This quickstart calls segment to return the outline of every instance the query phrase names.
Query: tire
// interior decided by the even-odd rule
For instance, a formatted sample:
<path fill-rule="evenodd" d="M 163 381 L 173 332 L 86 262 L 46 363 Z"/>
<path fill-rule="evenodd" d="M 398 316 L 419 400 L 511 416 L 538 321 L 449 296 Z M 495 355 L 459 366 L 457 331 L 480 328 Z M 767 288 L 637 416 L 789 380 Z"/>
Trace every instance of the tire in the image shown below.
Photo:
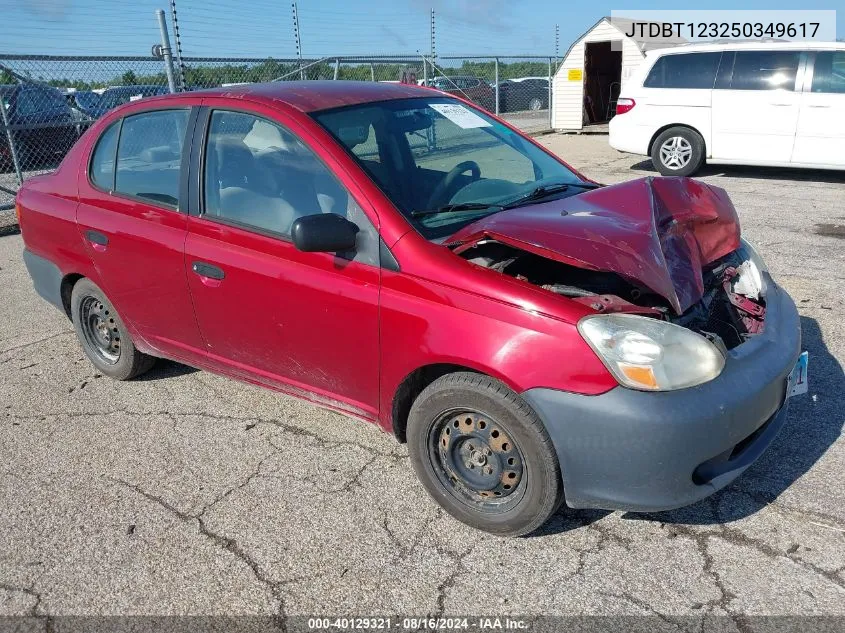
<path fill-rule="evenodd" d="M 659 135 L 652 144 L 651 157 L 654 165 L 662 176 L 689 176 L 697 172 L 705 162 L 705 146 L 703 138 L 695 131 L 689 128 L 677 126 L 667 129 Z"/>
<path fill-rule="evenodd" d="M 75 332 L 86 355 L 99 372 L 116 380 L 129 380 L 147 371 L 153 366 L 155 359 L 137 350 L 131 339 L 124 323 L 101 289 L 88 279 L 83 277 L 74 285 L 71 297 L 71 314 Z"/>
<path fill-rule="evenodd" d="M 521 397 L 497 380 L 481 374 L 460 372 L 446 375 L 436 380 L 423 390 L 410 409 L 407 430 L 410 457 L 417 475 L 431 497 L 455 518 L 475 528 L 501 536 L 520 536 L 533 532 L 543 525 L 559 507 L 563 499 L 563 487 L 558 460 L 550 438 L 540 419 Z"/>
<path fill-rule="evenodd" d="M 535 97 L 531 98 L 528 104 L 528 110 L 533 111 L 538 111 L 543 109 L 543 103 L 541 99 Z"/>

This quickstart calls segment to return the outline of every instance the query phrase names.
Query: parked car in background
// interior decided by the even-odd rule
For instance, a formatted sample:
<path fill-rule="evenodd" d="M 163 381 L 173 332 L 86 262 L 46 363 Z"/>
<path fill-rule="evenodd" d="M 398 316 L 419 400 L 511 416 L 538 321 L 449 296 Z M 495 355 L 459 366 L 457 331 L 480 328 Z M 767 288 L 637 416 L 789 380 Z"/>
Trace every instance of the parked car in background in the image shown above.
<path fill-rule="evenodd" d="M 70 107 L 61 93 L 56 89 L 46 85 L 25 83 L 10 85 L 0 85 L 0 101 L 6 113 L 14 143 L 19 165 L 22 170 L 34 169 L 57 164 L 64 156 L 78 138 L 77 124 Z M 0 168 L 7 170 L 12 168 L 13 163 L 7 137 L 4 132 L 0 141 Z"/>
<path fill-rule="evenodd" d="M 499 83 L 499 109 L 500 113 L 523 111 L 535 111 L 549 108 L 549 83 L 548 78 L 539 78 L 529 77 L 505 80 Z"/>
<path fill-rule="evenodd" d="M 670 49 L 650 51 L 636 74 L 624 85 L 609 127 L 611 146 L 621 151 L 650 156 L 656 168 L 662 175 L 692 175 L 706 163 L 845 169 L 845 43 L 791 42 L 752 42 L 746 43 L 695 44 Z"/>
<path fill-rule="evenodd" d="M 167 94 L 169 89 L 165 86 L 155 85 L 138 85 L 134 86 L 129 86 L 111 87 L 105 90 L 101 95 L 97 109 L 100 116 L 105 113 L 118 106 L 142 98 Z"/>
<path fill-rule="evenodd" d="M 37 291 L 71 319 L 82 348 L 99 373 L 121 380 L 139 376 L 161 356 L 287 392 L 377 424 L 408 444 L 412 464 L 430 496 L 459 520 L 496 534 L 519 535 L 538 529 L 560 506 L 648 511 L 679 507 L 704 498 L 734 480 L 760 456 L 784 424 L 789 398 L 807 388 L 798 312 L 751 245 L 741 239 L 737 213 L 724 190 L 685 178 L 645 178 L 606 187 L 587 179 L 533 140 L 458 99 L 415 86 L 373 82 L 311 81 L 253 85 L 146 99 L 115 109 L 95 123 L 55 173 L 27 178 L 16 198 L 26 264 Z M 418 135 L 432 141 L 412 149 Z"/>
<path fill-rule="evenodd" d="M 100 114 L 99 107 L 100 95 L 92 91 L 80 90 L 63 93 L 66 99 L 76 121 L 76 127 L 78 135 L 82 134 Z"/>
<path fill-rule="evenodd" d="M 429 81 L 429 85 L 441 91 L 457 95 L 470 100 L 477 105 L 489 112 L 493 112 L 495 108 L 495 98 L 493 90 L 489 84 L 473 76 L 466 75 L 462 76 L 444 76 L 436 77 Z"/>
<path fill-rule="evenodd" d="M 71 109 L 90 119 L 95 119 L 101 114 L 99 105 L 102 96 L 90 90 L 78 90 L 65 93 L 65 97 Z"/>

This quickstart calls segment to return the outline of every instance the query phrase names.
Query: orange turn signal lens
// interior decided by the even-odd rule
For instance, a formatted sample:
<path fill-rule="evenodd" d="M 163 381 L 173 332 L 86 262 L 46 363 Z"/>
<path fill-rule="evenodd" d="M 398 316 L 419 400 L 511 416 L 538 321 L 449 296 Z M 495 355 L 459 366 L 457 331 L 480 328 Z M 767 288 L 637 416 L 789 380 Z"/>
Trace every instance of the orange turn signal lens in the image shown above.
<path fill-rule="evenodd" d="M 633 383 L 648 389 L 656 389 L 658 386 L 656 378 L 651 367 L 636 365 L 631 365 L 620 363 L 619 368 L 624 375 Z"/>

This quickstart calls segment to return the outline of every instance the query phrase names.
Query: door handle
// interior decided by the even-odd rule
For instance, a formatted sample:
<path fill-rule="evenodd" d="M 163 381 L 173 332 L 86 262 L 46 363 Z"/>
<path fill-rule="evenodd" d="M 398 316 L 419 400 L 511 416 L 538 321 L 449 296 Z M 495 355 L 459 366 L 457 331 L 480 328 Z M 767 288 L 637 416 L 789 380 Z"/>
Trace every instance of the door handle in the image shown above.
<path fill-rule="evenodd" d="M 100 251 L 105 251 L 109 241 L 108 237 L 104 234 L 98 231 L 89 229 L 85 233 L 85 237 L 92 245 L 95 250 Z"/>
<path fill-rule="evenodd" d="M 202 277 L 217 280 L 222 280 L 226 277 L 224 271 L 220 268 L 214 265 L 204 262 L 196 261 L 192 263 L 192 268 L 193 272 Z"/>
<path fill-rule="evenodd" d="M 794 104 L 788 103 L 777 102 L 773 102 L 769 104 L 776 107 L 787 107 L 792 105 Z"/>
<path fill-rule="evenodd" d="M 810 104 L 809 103 L 809 107 L 812 108 L 828 108 L 832 107 L 830 105 Z"/>

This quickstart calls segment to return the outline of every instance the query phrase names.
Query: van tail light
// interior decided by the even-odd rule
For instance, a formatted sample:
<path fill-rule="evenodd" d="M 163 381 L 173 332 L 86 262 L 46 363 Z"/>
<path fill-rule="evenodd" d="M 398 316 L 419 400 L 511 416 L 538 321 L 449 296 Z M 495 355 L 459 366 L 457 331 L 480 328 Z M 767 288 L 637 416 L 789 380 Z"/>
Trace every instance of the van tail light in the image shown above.
<path fill-rule="evenodd" d="M 619 98 L 616 105 L 616 114 L 619 115 L 626 113 L 633 109 L 635 107 L 636 103 L 634 99 L 626 98 Z"/>

